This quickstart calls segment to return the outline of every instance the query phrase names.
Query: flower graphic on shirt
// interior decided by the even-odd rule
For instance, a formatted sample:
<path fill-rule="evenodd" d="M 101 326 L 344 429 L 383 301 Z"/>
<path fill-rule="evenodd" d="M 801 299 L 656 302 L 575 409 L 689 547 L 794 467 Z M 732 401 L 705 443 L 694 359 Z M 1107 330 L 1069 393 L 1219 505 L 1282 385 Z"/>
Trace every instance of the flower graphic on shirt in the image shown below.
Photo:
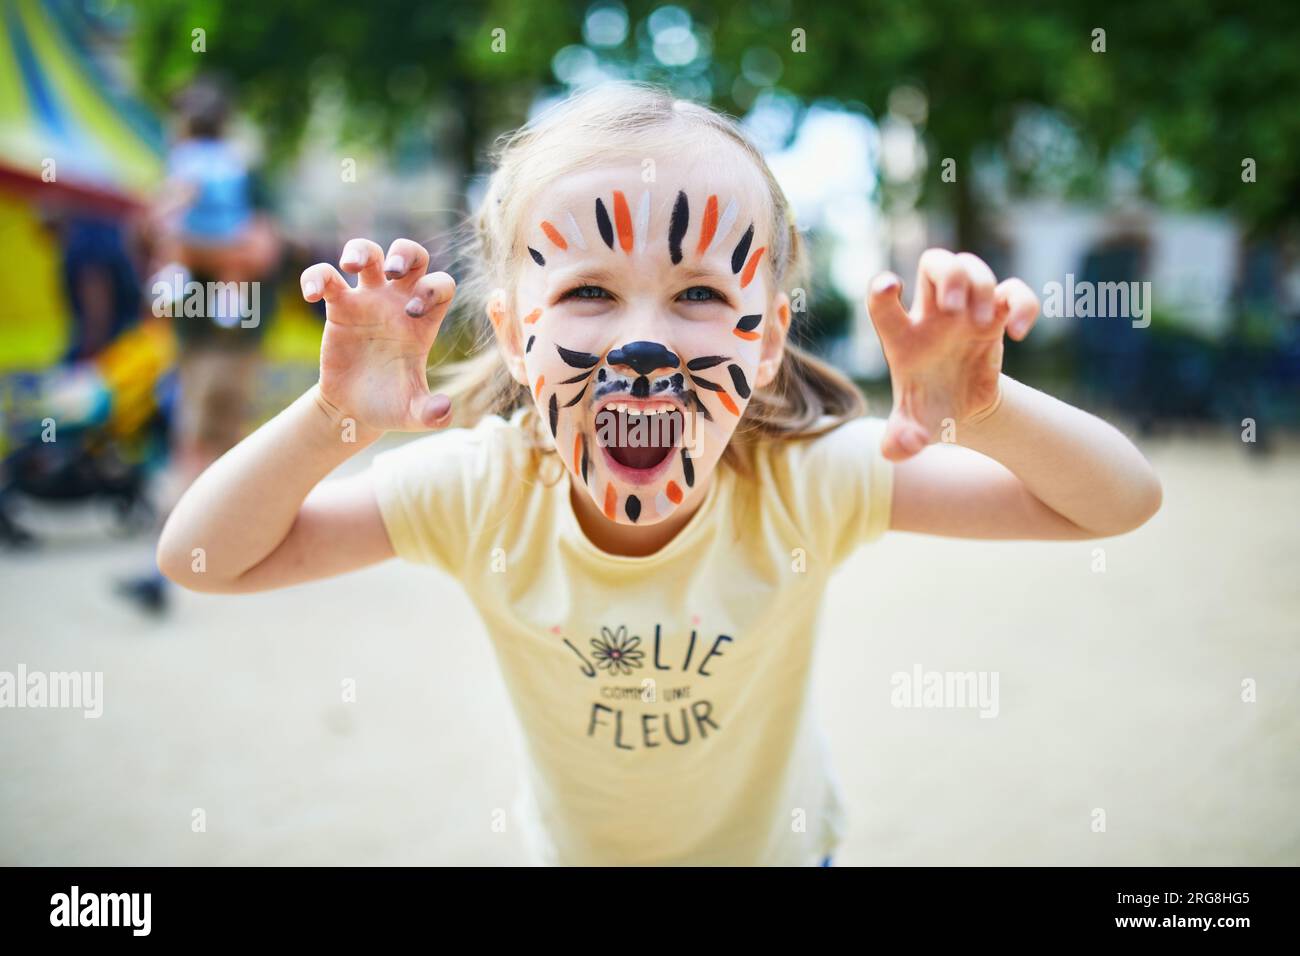
<path fill-rule="evenodd" d="M 601 626 L 601 639 L 594 638 L 590 641 L 597 667 L 608 671 L 612 674 L 631 674 L 634 668 L 640 668 L 645 654 L 637 649 L 642 640 L 636 636 L 628 637 L 627 626 L 620 626 L 614 633 L 607 627 Z"/>

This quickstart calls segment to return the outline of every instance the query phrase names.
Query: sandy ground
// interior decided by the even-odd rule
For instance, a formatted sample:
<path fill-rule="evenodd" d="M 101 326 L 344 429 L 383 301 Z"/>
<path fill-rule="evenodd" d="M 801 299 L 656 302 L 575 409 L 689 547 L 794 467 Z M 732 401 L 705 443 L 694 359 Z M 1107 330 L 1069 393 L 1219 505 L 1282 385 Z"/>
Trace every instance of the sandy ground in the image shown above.
<path fill-rule="evenodd" d="M 896 534 L 852 557 L 829 591 L 816 665 L 820 706 L 851 812 L 851 830 L 837 864 L 1300 864 L 1300 542 L 1300 449 L 1292 447 L 1259 462 L 1228 442 L 1182 439 L 1147 444 L 1167 487 L 1164 511 L 1138 534 L 1103 542 L 1028 545 L 949 542 Z M 107 540 L 88 516 L 53 515 L 48 545 L 32 555 L 0 555 L 0 669 L 103 671 L 106 709 L 97 721 L 68 710 L 0 710 L 0 864 L 515 864 L 527 861 L 519 833 L 509 824 L 516 765 L 513 722 L 481 624 L 452 581 L 396 562 L 335 581 L 248 598 L 181 595 L 167 620 L 145 620 L 112 596 L 107 583 L 144 562 L 148 544 Z M 923 670 L 998 672 L 998 716 L 983 720 L 975 709 L 907 709 L 891 706 L 891 674 Z M 356 680 L 357 702 L 339 702 L 344 679 Z M 1242 702 L 1242 681 L 1255 681 L 1257 701 Z M 196 807 L 205 815 L 205 833 L 192 828 Z"/>

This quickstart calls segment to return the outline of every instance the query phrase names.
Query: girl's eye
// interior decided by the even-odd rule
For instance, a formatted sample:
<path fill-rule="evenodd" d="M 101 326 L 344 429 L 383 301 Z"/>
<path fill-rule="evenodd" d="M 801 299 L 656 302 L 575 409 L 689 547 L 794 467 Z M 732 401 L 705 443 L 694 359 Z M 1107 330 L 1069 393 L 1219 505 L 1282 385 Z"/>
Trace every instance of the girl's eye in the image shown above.
<path fill-rule="evenodd" d="M 583 285 L 574 288 L 568 291 L 561 296 L 561 300 L 572 299 L 597 299 L 610 297 L 608 292 L 601 287 L 589 285 Z"/>
<path fill-rule="evenodd" d="M 709 287 L 697 286 L 688 289 L 681 293 L 680 298 L 685 301 L 698 302 L 718 301 L 725 302 L 725 296 L 716 290 Z"/>

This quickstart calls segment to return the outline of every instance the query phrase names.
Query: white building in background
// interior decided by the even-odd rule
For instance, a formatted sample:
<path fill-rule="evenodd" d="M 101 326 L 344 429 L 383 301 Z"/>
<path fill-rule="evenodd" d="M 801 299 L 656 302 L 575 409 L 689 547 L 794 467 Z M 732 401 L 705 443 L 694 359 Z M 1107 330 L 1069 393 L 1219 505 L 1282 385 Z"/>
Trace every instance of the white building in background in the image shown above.
<path fill-rule="evenodd" d="M 1091 252 L 1120 241 L 1144 248 L 1144 268 L 1139 275 L 1112 277 L 1150 281 L 1154 310 L 1174 317 L 1188 329 L 1213 337 L 1226 332 L 1231 319 L 1230 302 L 1239 263 L 1240 230 L 1231 219 L 1223 214 L 1167 212 L 1147 205 L 1116 211 L 1052 202 L 1015 202 L 997 213 L 998 227 L 1006 251 L 1010 274 L 1020 276 L 1043 297 L 1047 282 L 1063 282 L 1069 273 L 1081 280 L 1085 261 Z M 1069 329 L 1073 319 L 1052 319 L 1040 323 L 1034 334 L 1043 337 L 1057 336 Z"/>
<path fill-rule="evenodd" d="M 284 177 L 280 214 L 285 229 L 300 240 L 339 250 L 347 239 L 359 236 L 371 237 L 386 246 L 388 240 L 402 235 L 428 245 L 436 256 L 447 236 L 448 224 L 458 218 L 460 170 L 432 148 L 410 159 L 394 149 L 363 137 L 350 142 L 339 121 L 344 109 L 339 90 L 326 87 L 313 107 L 292 169 Z M 432 128 L 442 129 L 452 108 L 446 106 L 430 124 Z"/>
<path fill-rule="evenodd" d="M 1088 256 L 1100 250 L 1123 245 L 1135 251 L 1135 273 L 1104 278 L 1150 282 L 1153 311 L 1173 318 L 1187 330 L 1212 337 L 1226 333 L 1232 318 L 1231 299 L 1241 261 L 1241 230 L 1231 217 L 1218 213 L 1168 212 L 1149 204 L 1132 203 L 1115 209 L 1049 200 L 1024 201 L 1012 200 L 988 213 L 992 243 L 1001 250 L 994 264 L 999 279 L 1017 275 L 1046 300 L 1050 283 L 1064 285 L 1072 274 L 1076 283 L 1083 280 Z M 905 301 L 909 301 L 919 255 L 928 247 L 954 248 L 952 224 L 946 217 L 912 211 L 890 219 L 891 263 L 905 280 Z M 1034 329 L 1034 338 L 1042 342 L 1070 332 L 1078 318 L 1042 316 Z M 864 308 L 856 327 L 863 344 L 856 352 L 871 356 L 874 332 Z"/>

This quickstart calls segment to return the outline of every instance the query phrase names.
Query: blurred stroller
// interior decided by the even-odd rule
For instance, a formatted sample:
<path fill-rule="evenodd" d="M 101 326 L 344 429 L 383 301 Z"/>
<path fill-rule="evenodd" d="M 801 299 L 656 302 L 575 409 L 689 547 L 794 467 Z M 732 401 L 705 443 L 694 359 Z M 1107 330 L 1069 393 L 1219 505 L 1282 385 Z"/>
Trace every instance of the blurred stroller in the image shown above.
<path fill-rule="evenodd" d="M 11 378 L 5 451 L 0 470 L 0 543 L 12 547 L 34 543 L 35 535 L 21 524 L 17 513 L 26 500 L 57 504 L 96 502 L 108 505 L 120 532 L 137 533 L 153 526 L 156 515 L 146 493 L 148 473 L 165 458 L 167 419 L 175 353 L 174 337 L 166 319 L 148 318 L 122 332 L 92 358 L 20 380 Z"/>

